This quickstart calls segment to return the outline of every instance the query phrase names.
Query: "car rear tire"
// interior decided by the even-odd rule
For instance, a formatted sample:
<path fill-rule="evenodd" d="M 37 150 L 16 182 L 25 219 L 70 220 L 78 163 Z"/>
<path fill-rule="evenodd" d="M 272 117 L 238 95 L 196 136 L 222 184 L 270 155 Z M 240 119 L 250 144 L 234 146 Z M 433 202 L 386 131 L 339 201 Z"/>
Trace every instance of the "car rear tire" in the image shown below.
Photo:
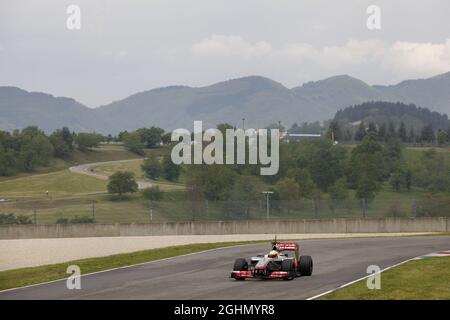
<path fill-rule="evenodd" d="M 282 261 L 281 268 L 282 271 L 288 272 L 288 276 L 282 279 L 286 280 L 290 280 L 294 279 L 295 275 L 294 261 L 291 259 L 287 259 Z"/>
<path fill-rule="evenodd" d="M 301 256 L 299 260 L 298 265 L 299 271 L 301 276 L 311 276 L 313 271 L 313 261 L 311 257 L 312 256 Z"/>
<path fill-rule="evenodd" d="M 234 265 L 233 270 L 236 271 L 248 270 L 248 262 L 243 258 L 238 258 L 240 259 L 236 259 Z"/>
<path fill-rule="evenodd" d="M 240 259 L 236 259 L 233 267 L 233 271 L 239 271 L 248 270 L 248 262 L 243 258 L 238 258 Z M 245 280 L 245 277 L 234 277 L 235 280 L 241 281 Z"/>

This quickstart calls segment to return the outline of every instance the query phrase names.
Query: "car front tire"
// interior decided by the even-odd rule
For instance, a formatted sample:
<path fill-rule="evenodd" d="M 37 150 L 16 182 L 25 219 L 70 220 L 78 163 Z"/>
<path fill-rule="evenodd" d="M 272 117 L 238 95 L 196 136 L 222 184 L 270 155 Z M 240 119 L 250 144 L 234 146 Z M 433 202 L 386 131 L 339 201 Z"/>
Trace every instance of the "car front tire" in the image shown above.
<path fill-rule="evenodd" d="M 294 261 L 291 259 L 287 259 L 282 261 L 281 270 L 289 273 L 288 274 L 288 276 L 283 280 L 290 280 L 294 279 L 295 275 Z"/>
<path fill-rule="evenodd" d="M 298 262 L 298 268 L 301 276 L 311 276 L 313 271 L 313 261 L 311 257 L 312 256 L 301 256 Z"/>

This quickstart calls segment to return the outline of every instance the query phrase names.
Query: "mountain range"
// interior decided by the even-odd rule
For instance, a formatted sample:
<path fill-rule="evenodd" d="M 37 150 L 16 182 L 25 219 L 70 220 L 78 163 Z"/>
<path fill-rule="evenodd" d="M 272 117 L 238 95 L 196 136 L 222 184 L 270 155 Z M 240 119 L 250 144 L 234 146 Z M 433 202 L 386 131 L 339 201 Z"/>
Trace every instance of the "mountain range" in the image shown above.
<path fill-rule="evenodd" d="M 227 122 L 236 126 L 242 126 L 242 118 L 245 118 L 245 126 L 259 128 L 280 121 L 286 128 L 294 123 L 331 119 L 339 109 L 369 101 L 382 101 L 410 103 L 442 113 L 450 114 L 450 72 L 425 79 L 407 80 L 394 85 L 369 85 L 358 79 L 345 75 L 337 76 L 314 82 L 308 82 L 298 87 L 288 88 L 277 82 L 261 76 L 250 76 L 226 81 L 203 87 L 174 86 L 159 88 L 137 93 L 118 101 L 95 108 L 89 108 L 71 98 L 53 96 L 45 93 L 31 92 L 15 87 L 0 87 L 0 129 L 9 131 L 35 124 L 47 132 L 66 126 L 75 131 L 95 131 L 101 133 L 116 133 L 123 130 L 133 130 L 140 127 L 158 126 L 168 130 L 179 128 L 191 128 L 194 120 L 203 120 L 205 128 L 214 126 L 219 123 Z"/>

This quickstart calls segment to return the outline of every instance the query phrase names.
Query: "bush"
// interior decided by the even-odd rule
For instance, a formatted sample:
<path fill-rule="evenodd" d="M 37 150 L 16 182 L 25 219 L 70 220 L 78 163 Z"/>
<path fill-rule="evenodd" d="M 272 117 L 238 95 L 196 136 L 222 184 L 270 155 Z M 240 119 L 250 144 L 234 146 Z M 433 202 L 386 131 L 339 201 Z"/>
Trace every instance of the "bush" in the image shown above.
<path fill-rule="evenodd" d="M 75 224 L 90 223 L 94 223 L 96 222 L 95 219 L 89 216 L 76 216 L 70 220 L 69 219 L 69 223 Z"/>
<path fill-rule="evenodd" d="M 68 224 L 69 222 L 70 221 L 66 218 L 58 218 L 56 222 L 56 224 Z"/>
<path fill-rule="evenodd" d="M 23 215 L 18 215 L 16 219 L 16 223 L 19 224 L 31 224 L 33 223 L 31 219 L 31 217 Z"/>
<path fill-rule="evenodd" d="M 155 186 L 144 189 L 142 192 L 143 195 L 146 199 L 154 201 L 158 201 L 162 200 L 163 196 L 163 194 L 158 186 Z"/>
<path fill-rule="evenodd" d="M 0 224 L 14 224 L 16 223 L 16 219 L 14 214 L 10 213 L 12 214 L 0 214 Z"/>
<path fill-rule="evenodd" d="M 23 215 L 14 216 L 16 215 L 12 213 L 8 214 L 0 214 L 0 225 L 13 224 L 32 224 L 32 221 L 30 217 Z"/>
<path fill-rule="evenodd" d="M 71 219 L 65 218 L 58 218 L 56 222 L 56 224 L 76 224 L 91 223 L 95 223 L 96 221 L 95 219 L 89 216 L 75 216 L 75 217 Z"/>

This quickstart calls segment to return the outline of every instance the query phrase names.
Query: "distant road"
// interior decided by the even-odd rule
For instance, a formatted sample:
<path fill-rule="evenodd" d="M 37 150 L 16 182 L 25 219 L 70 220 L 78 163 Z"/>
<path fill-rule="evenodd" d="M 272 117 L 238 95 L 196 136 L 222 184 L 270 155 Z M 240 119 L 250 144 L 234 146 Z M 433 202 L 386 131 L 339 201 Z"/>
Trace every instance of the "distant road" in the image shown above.
<path fill-rule="evenodd" d="M 310 240 L 299 241 L 302 253 L 314 257 L 314 271 L 312 277 L 302 277 L 289 281 L 238 281 L 228 278 L 235 259 L 249 257 L 258 253 L 266 253 L 270 248 L 269 244 L 260 244 L 230 247 L 206 252 L 188 255 L 82 276 L 80 290 L 68 290 L 65 280 L 15 290 L 0 292 L 0 300 L 11 299 L 270 299 L 305 299 L 338 287 L 367 275 L 366 271 L 369 265 L 376 265 L 383 269 L 411 258 L 437 251 L 450 249 L 450 236 L 430 236 L 422 237 L 374 238 Z M 383 275 L 380 282 L 383 288 Z"/>
<path fill-rule="evenodd" d="M 100 179 L 104 180 L 108 180 L 108 175 L 94 171 L 94 168 L 98 166 L 105 165 L 121 163 L 128 162 L 137 161 L 141 161 L 144 159 L 135 159 L 121 160 L 111 161 L 99 162 L 84 164 L 73 166 L 69 168 L 70 171 L 78 174 L 82 174 L 94 177 Z M 154 185 L 150 182 L 145 180 L 137 180 L 138 185 L 138 189 L 145 189 Z"/>

